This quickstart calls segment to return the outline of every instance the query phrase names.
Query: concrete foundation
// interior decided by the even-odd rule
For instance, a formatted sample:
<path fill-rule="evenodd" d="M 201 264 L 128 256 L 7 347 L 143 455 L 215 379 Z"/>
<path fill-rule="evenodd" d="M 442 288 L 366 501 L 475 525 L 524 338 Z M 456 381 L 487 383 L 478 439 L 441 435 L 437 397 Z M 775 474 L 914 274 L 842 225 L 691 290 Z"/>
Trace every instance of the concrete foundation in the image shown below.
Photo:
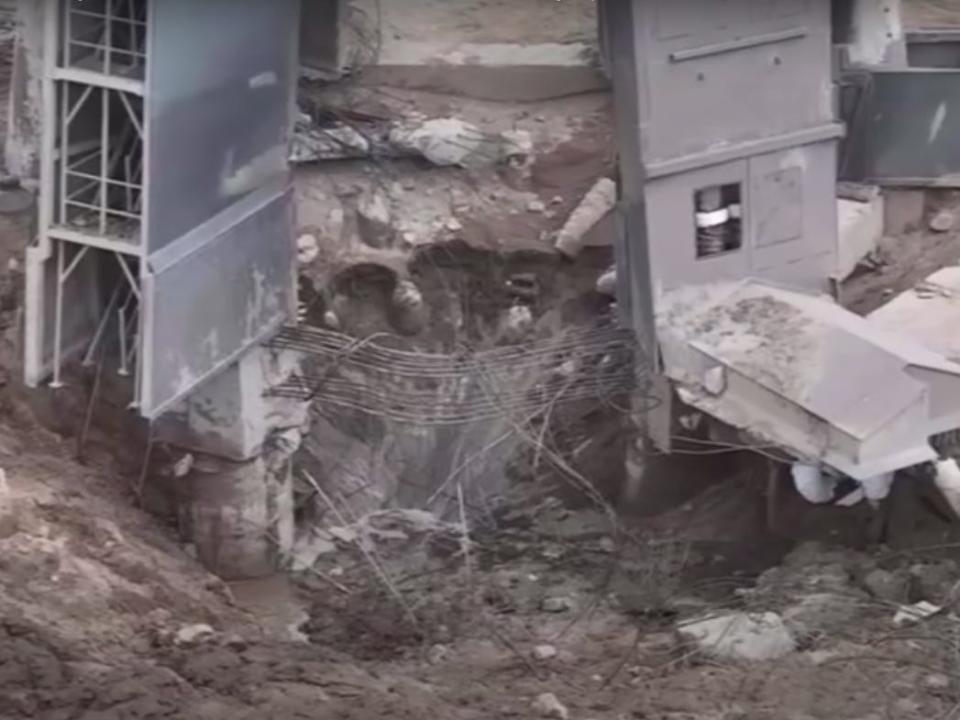
<path fill-rule="evenodd" d="M 44 3 L 37 0 L 18 0 L 16 9 L 17 19 L 17 34 L 9 102 L 9 107 L 4 109 L 8 115 L 8 132 L 4 149 L 4 160 L 9 173 L 26 180 L 37 180 L 39 176 L 39 162 L 41 131 Z"/>
<path fill-rule="evenodd" d="M 288 557 L 294 541 L 292 478 L 292 457 L 299 447 L 308 424 L 308 403 L 269 397 L 269 389 L 299 370 L 297 354 L 257 348 L 210 381 L 157 424 L 156 438 L 194 453 L 196 460 L 190 473 L 182 482 L 178 500 L 181 533 L 186 541 L 194 543 L 200 560 L 213 572 L 228 580 L 252 579 L 271 575 Z"/>
<path fill-rule="evenodd" d="M 182 531 L 196 547 L 198 558 L 211 571 L 226 580 L 239 580 L 265 577 L 273 574 L 292 546 L 293 535 L 292 488 L 290 473 L 269 473 L 263 458 L 244 463 L 233 463 L 211 456 L 201 456 L 185 483 L 181 509 Z"/>

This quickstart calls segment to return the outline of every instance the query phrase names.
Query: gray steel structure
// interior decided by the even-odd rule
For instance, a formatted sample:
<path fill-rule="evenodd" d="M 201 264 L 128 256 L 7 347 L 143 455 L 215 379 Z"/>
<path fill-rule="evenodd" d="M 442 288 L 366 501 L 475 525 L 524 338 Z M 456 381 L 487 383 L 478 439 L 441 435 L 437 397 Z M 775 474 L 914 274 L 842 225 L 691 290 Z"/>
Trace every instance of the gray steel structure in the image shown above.
<path fill-rule="evenodd" d="M 287 162 L 288 137 L 292 127 L 297 66 L 298 0 L 45 0 L 44 131 L 42 153 L 39 240 L 27 253 L 26 381 L 35 386 L 50 376 L 58 386 L 65 361 L 82 354 L 91 363 L 104 351 L 115 357 L 118 371 L 134 375 L 133 405 L 146 417 L 154 418 L 202 382 L 279 328 L 295 308 L 293 210 Z"/>
<path fill-rule="evenodd" d="M 828 290 L 836 264 L 837 240 L 835 192 L 837 144 L 844 131 L 835 118 L 831 60 L 831 9 L 829 0 L 607 0 L 602 9 L 604 45 L 615 89 L 622 181 L 623 238 L 619 267 L 630 269 L 629 288 L 634 326 L 648 340 L 657 297 L 685 284 L 756 277 L 813 290 Z M 696 193 L 711 187 L 735 187 L 740 197 L 740 244 L 736 249 L 697 257 Z"/>
<path fill-rule="evenodd" d="M 956 121 L 960 106 L 960 30 L 917 30 L 907 35 L 907 64 L 862 68 L 847 66 L 844 73 L 844 110 L 850 129 L 850 139 L 845 143 L 841 173 L 843 178 L 894 187 L 960 187 L 960 126 Z"/>

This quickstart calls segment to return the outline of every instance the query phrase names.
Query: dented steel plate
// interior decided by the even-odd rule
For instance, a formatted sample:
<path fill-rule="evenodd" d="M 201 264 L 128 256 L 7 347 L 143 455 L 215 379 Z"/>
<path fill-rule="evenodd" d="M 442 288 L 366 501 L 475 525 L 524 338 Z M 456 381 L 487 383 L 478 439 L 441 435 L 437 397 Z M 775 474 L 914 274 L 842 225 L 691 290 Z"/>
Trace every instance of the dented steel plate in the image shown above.
<path fill-rule="evenodd" d="M 207 378 L 230 364 L 249 348 L 275 332 L 288 318 L 294 292 L 293 273 L 295 258 L 292 224 L 293 220 L 292 189 L 270 194 L 262 202 L 260 192 L 244 203 L 242 218 L 193 252 L 146 273 L 143 280 L 144 310 L 144 353 L 141 413 L 148 418 L 155 418 Z"/>

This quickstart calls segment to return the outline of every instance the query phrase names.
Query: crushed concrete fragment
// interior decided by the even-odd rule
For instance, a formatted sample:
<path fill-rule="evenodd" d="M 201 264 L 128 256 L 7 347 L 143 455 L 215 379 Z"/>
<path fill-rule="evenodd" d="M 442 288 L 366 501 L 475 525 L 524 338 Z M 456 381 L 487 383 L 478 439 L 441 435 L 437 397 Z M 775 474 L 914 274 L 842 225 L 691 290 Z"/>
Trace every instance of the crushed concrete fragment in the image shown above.
<path fill-rule="evenodd" d="M 533 650 L 533 654 L 534 658 L 540 661 L 546 661 L 557 657 L 558 653 L 557 648 L 549 644 L 537 645 Z"/>
<path fill-rule="evenodd" d="M 922 601 L 912 605 L 900 607 L 893 618 L 893 624 L 898 627 L 919 622 L 936 614 L 942 611 L 942 607 L 926 601 Z"/>
<path fill-rule="evenodd" d="M 574 602 L 571 598 L 562 596 L 544 598 L 541 604 L 541 608 L 544 612 L 553 613 L 563 613 L 573 610 L 576 606 Z"/>
<path fill-rule="evenodd" d="M 366 244 L 375 248 L 384 248 L 392 245 L 396 232 L 392 224 L 392 216 L 388 198 L 381 192 L 372 192 L 360 197 L 357 208 L 357 219 L 360 239 Z"/>
<path fill-rule="evenodd" d="M 616 297 L 617 283 L 617 271 L 615 266 L 609 269 L 598 278 L 595 288 L 601 294 L 610 297 Z"/>
<path fill-rule="evenodd" d="M 956 219 L 954 213 L 948 210 L 941 210 L 932 216 L 929 222 L 929 228 L 933 231 L 939 233 L 945 233 L 951 231 L 955 225 Z"/>
<path fill-rule="evenodd" d="M 299 236 L 296 241 L 297 249 L 297 257 L 298 263 L 302 266 L 308 265 L 314 262 L 318 257 L 320 252 L 319 243 L 316 236 L 311 233 L 306 233 Z"/>
<path fill-rule="evenodd" d="M 206 624 L 194 624 L 182 628 L 178 630 L 174 638 L 174 643 L 179 646 L 189 646 L 208 641 L 215 637 L 216 633 L 212 627 Z"/>
<path fill-rule="evenodd" d="M 940 691 L 947 690 L 950 686 L 951 682 L 949 676 L 941 673 L 933 673 L 924 677 L 923 682 L 924 687 L 929 690 Z"/>
<path fill-rule="evenodd" d="M 559 700 L 554 693 L 543 693 L 536 698 L 532 705 L 535 712 L 542 718 L 553 718 L 557 720 L 568 720 L 569 716 L 569 711 Z"/>
<path fill-rule="evenodd" d="M 617 184 L 609 178 L 601 178 L 593 186 L 570 216 L 558 235 L 555 244 L 556 250 L 569 257 L 575 257 L 583 248 L 585 236 L 592 229 L 616 206 L 617 198 Z"/>
<path fill-rule="evenodd" d="M 685 640 L 693 642 L 703 652 L 714 657 L 737 660 L 758 661 L 777 659 L 796 651 L 795 638 L 777 613 L 768 612 L 760 614 L 734 613 L 727 615 L 685 622 L 678 627 L 678 634 Z"/>

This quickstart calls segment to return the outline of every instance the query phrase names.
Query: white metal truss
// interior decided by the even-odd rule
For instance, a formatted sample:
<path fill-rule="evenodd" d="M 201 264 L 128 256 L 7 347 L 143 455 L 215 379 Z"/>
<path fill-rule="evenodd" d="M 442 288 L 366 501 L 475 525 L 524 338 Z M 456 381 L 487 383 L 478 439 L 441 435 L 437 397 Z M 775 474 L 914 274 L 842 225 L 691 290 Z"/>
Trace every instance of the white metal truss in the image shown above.
<path fill-rule="evenodd" d="M 80 351 L 86 364 L 104 359 L 122 375 L 134 375 L 132 407 L 139 405 L 142 292 L 140 278 L 144 177 L 144 82 L 146 63 L 147 0 L 49 0 L 44 47 L 56 49 L 45 56 L 44 134 L 40 239 L 37 253 L 42 261 L 52 260 L 55 264 L 52 312 L 44 313 L 40 299 L 34 298 L 41 326 L 47 316 L 52 322 L 52 353 L 43 355 L 43 333 L 32 341 L 37 346 L 31 354 L 28 346 L 28 375 L 49 372 L 53 388 L 63 384 L 63 365 L 68 355 Z M 85 347 L 77 348 L 68 336 L 69 284 L 90 271 L 114 288 L 97 303 L 95 330 Z"/>

